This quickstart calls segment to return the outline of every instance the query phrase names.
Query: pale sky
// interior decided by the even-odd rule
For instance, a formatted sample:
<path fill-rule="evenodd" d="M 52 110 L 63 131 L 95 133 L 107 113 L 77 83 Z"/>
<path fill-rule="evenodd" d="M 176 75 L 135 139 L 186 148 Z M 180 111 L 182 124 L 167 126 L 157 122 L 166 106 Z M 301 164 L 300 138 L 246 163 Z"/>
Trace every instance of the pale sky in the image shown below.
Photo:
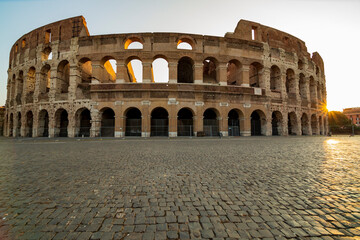
<path fill-rule="evenodd" d="M 295 36 L 305 41 L 309 53 L 318 51 L 324 60 L 327 86 L 328 110 L 341 110 L 348 107 L 360 107 L 360 76 L 358 72 L 360 65 L 360 0 L 262 0 L 179 0 L 175 1 L 169 0 L 111 0 L 63 0 L 59 1 L 45 0 L 0 0 L 0 106 L 5 104 L 6 96 L 6 88 L 9 52 L 15 41 L 28 32 L 47 24 L 63 19 L 80 15 L 85 17 L 91 35 L 139 32 L 179 32 L 218 36 L 224 36 L 226 32 L 233 32 L 239 20 L 244 19 L 257 22 L 280 30 Z"/>

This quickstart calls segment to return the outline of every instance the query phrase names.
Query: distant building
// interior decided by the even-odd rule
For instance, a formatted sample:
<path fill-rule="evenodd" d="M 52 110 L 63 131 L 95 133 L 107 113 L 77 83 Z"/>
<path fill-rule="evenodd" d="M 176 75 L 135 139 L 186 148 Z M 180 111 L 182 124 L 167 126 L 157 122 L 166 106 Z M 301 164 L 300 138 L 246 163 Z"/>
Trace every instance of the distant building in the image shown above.
<path fill-rule="evenodd" d="M 0 106 L 0 136 L 3 136 L 4 123 L 5 113 L 5 106 Z"/>
<path fill-rule="evenodd" d="M 360 126 L 360 107 L 355 107 L 357 108 L 347 108 L 343 109 L 343 113 L 347 116 L 347 118 L 351 120 L 353 124 L 358 125 L 356 126 Z"/>

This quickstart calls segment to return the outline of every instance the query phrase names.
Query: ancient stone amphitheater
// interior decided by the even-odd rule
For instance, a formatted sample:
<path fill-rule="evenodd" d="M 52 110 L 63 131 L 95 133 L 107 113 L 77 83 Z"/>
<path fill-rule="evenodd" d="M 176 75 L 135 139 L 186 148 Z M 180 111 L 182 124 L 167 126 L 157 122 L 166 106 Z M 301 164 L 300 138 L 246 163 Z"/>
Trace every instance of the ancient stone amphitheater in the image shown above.
<path fill-rule="evenodd" d="M 287 33 L 253 22 L 241 20 L 233 33 L 226 33 L 224 37 L 207 36 L 182 33 L 133 33 L 90 36 L 84 17 L 80 16 L 49 24 L 29 32 L 16 41 L 10 51 L 5 118 L 5 135 L 11 137 L 110 137 L 139 136 L 143 137 L 158 136 L 199 136 L 310 135 L 327 133 L 326 90 L 323 60 L 317 52 L 310 55 L 303 41 Z"/>

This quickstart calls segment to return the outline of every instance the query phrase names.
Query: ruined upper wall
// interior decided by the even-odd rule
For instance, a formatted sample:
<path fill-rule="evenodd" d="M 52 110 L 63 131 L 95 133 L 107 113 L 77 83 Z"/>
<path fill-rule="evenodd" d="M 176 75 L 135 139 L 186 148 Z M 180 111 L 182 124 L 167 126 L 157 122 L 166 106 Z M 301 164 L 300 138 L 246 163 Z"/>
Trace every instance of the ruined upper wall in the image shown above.
<path fill-rule="evenodd" d="M 89 36 L 89 34 L 84 16 L 78 16 L 58 21 L 38 28 L 24 35 L 15 42 L 11 49 L 10 56 L 10 64 L 16 54 L 20 54 L 29 48 L 32 49 L 36 48 L 40 44 L 45 44 L 49 43 L 53 41 L 64 41 L 69 40 L 74 37 L 85 36 Z"/>

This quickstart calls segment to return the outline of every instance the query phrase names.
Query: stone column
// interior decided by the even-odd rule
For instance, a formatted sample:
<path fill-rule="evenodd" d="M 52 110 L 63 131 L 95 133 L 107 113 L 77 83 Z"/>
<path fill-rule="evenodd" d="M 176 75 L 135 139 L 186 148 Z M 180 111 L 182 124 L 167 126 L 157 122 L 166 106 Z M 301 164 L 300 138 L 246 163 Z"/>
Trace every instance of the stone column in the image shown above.
<path fill-rule="evenodd" d="M 151 131 L 151 118 L 149 110 L 149 106 L 147 105 L 143 105 L 142 111 L 142 137 L 150 137 Z"/>
<path fill-rule="evenodd" d="M 170 62 L 168 63 L 169 69 L 169 83 L 173 83 L 176 84 L 177 82 L 177 62 Z"/>
<path fill-rule="evenodd" d="M 302 128 L 301 117 L 300 115 L 299 117 L 297 113 L 297 118 L 296 125 L 297 125 L 296 129 L 297 127 L 296 135 L 301 136 L 302 134 Z"/>
<path fill-rule="evenodd" d="M 222 135 L 222 136 L 227 137 L 228 135 L 228 119 L 227 115 L 226 117 L 220 117 L 222 116 L 218 117 L 219 125 L 219 130 Z"/>
<path fill-rule="evenodd" d="M 38 122 L 39 112 L 37 111 L 35 112 L 33 112 L 33 126 L 32 133 L 32 137 L 38 137 Z"/>
<path fill-rule="evenodd" d="M 219 85 L 224 86 L 228 85 L 227 84 L 227 63 L 225 63 L 221 62 L 221 64 L 220 62 L 217 68 L 217 78 L 219 82 Z"/>
<path fill-rule="evenodd" d="M 243 81 L 238 83 L 236 84 L 239 85 L 240 85 L 244 87 L 250 87 L 250 66 L 248 65 L 243 65 L 242 68 L 241 75 L 242 75 L 240 79 Z"/>
<path fill-rule="evenodd" d="M 285 99 L 287 95 L 286 82 L 286 72 L 282 71 L 281 78 L 281 98 L 284 99 Z"/>
<path fill-rule="evenodd" d="M 272 122 L 271 124 L 272 119 L 271 117 L 269 118 L 265 118 L 265 124 L 264 124 L 266 128 L 264 132 L 266 133 L 263 135 L 268 136 L 272 136 Z"/>
<path fill-rule="evenodd" d="M 76 98 L 76 90 L 79 83 L 81 83 L 81 80 L 79 68 L 77 64 L 70 66 L 70 75 L 69 82 L 68 95 L 68 99 L 71 100 L 75 100 Z"/>
<path fill-rule="evenodd" d="M 197 62 L 196 61 L 193 67 L 194 75 L 194 83 L 197 84 L 203 84 L 203 63 Z M 202 131 L 201 129 L 200 131 Z"/>
<path fill-rule="evenodd" d="M 68 137 L 72 138 L 75 137 L 75 125 L 76 121 L 75 120 L 75 114 L 73 114 L 70 110 L 68 113 L 68 124 L 67 129 L 68 133 Z"/>
<path fill-rule="evenodd" d="M 54 101 L 57 91 L 57 86 L 58 82 L 57 77 L 57 69 L 58 68 L 54 67 L 50 69 L 50 84 L 49 97 L 49 101 Z"/>
<path fill-rule="evenodd" d="M 141 82 L 146 83 L 151 83 L 153 79 L 152 68 L 152 63 L 148 60 L 149 61 L 144 61 L 143 64 L 143 81 Z"/>
<path fill-rule="evenodd" d="M 271 95 L 270 82 L 270 77 L 271 71 L 269 67 L 264 67 L 262 71 L 262 74 L 259 74 L 260 76 L 259 82 L 260 88 L 264 88 L 267 96 L 269 96 Z"/>
<path fill-rule="evenodd" d="M 99 60 L 93 60 L 92 63 L 92 78 L 91 82 L 92 84 L 96 84 L 101 82 L 101 72 L 103 71 L 103 67 L 100 62 Z"/>
<path fill-rule="evenodd" d="M 124 83 L 126 82 L 125 78 L 127 74 L 127 68 L 125 64 L 124 65 L 123 60 L 117 60 L 117 66 L 116 79 L 116 83 Z"/>
<path fill-rule="evenodd" d="M 125 117 L 118 111 L 116 111 L 115 114 L 115 124 L 114 137 L 118 138 L 123 137 L 125 136 L 124 131 L 124 121 Z"/>
<path fill-rule="evenodd" d="M 20 135 L 21 137 L 25 137 L 26 131 L 26 118 L 27 120 L 25 113 L 24 115 L 22 111 L 21 116 L 21 122 Z"/>
<path fill-rule="evenodd" d="M 100 132 L 101 118 L 99 114 L 99 110 L 93 107 L 90 110 L 91 117 L 91 121 L 90 136 L 93 137 L 98 137 L 100 136 Z"/>
<path fill-rule="evenodd" d="M 241 133 L 242 136 L 251 136 L 251 116 L 249 115 L 248 117 L 244 117 L 243 122 L 244 123 L 242 123 L 244 127 L 243 126 L 243 131 Z"/>
<path fill-rule="evenodd" d="M 42 77 L 41 72 L 36 72 L 35 75 L 35 85 L 34 94 L 33 96 L 34 102 L 38 102 L 38 99 L 40 91 L 40 85 L 41 75 Z"/>
<path fill-rule="evenodd" d="M 283 114 L 283 118 L 281 123 L 282 125 L 282 131 L 281 135 L 284 136 L 288 136 L 288 114 L 284 115 Z"/>
<path fill-rule="evenodd" d="M 296 98 L 297 102 L 300 102 L 301 105 L 300 87 L 299 80 L 300 82 L 299 74 L 295 74 L 294 77 L 295 84 L 295 88 Z"/>

